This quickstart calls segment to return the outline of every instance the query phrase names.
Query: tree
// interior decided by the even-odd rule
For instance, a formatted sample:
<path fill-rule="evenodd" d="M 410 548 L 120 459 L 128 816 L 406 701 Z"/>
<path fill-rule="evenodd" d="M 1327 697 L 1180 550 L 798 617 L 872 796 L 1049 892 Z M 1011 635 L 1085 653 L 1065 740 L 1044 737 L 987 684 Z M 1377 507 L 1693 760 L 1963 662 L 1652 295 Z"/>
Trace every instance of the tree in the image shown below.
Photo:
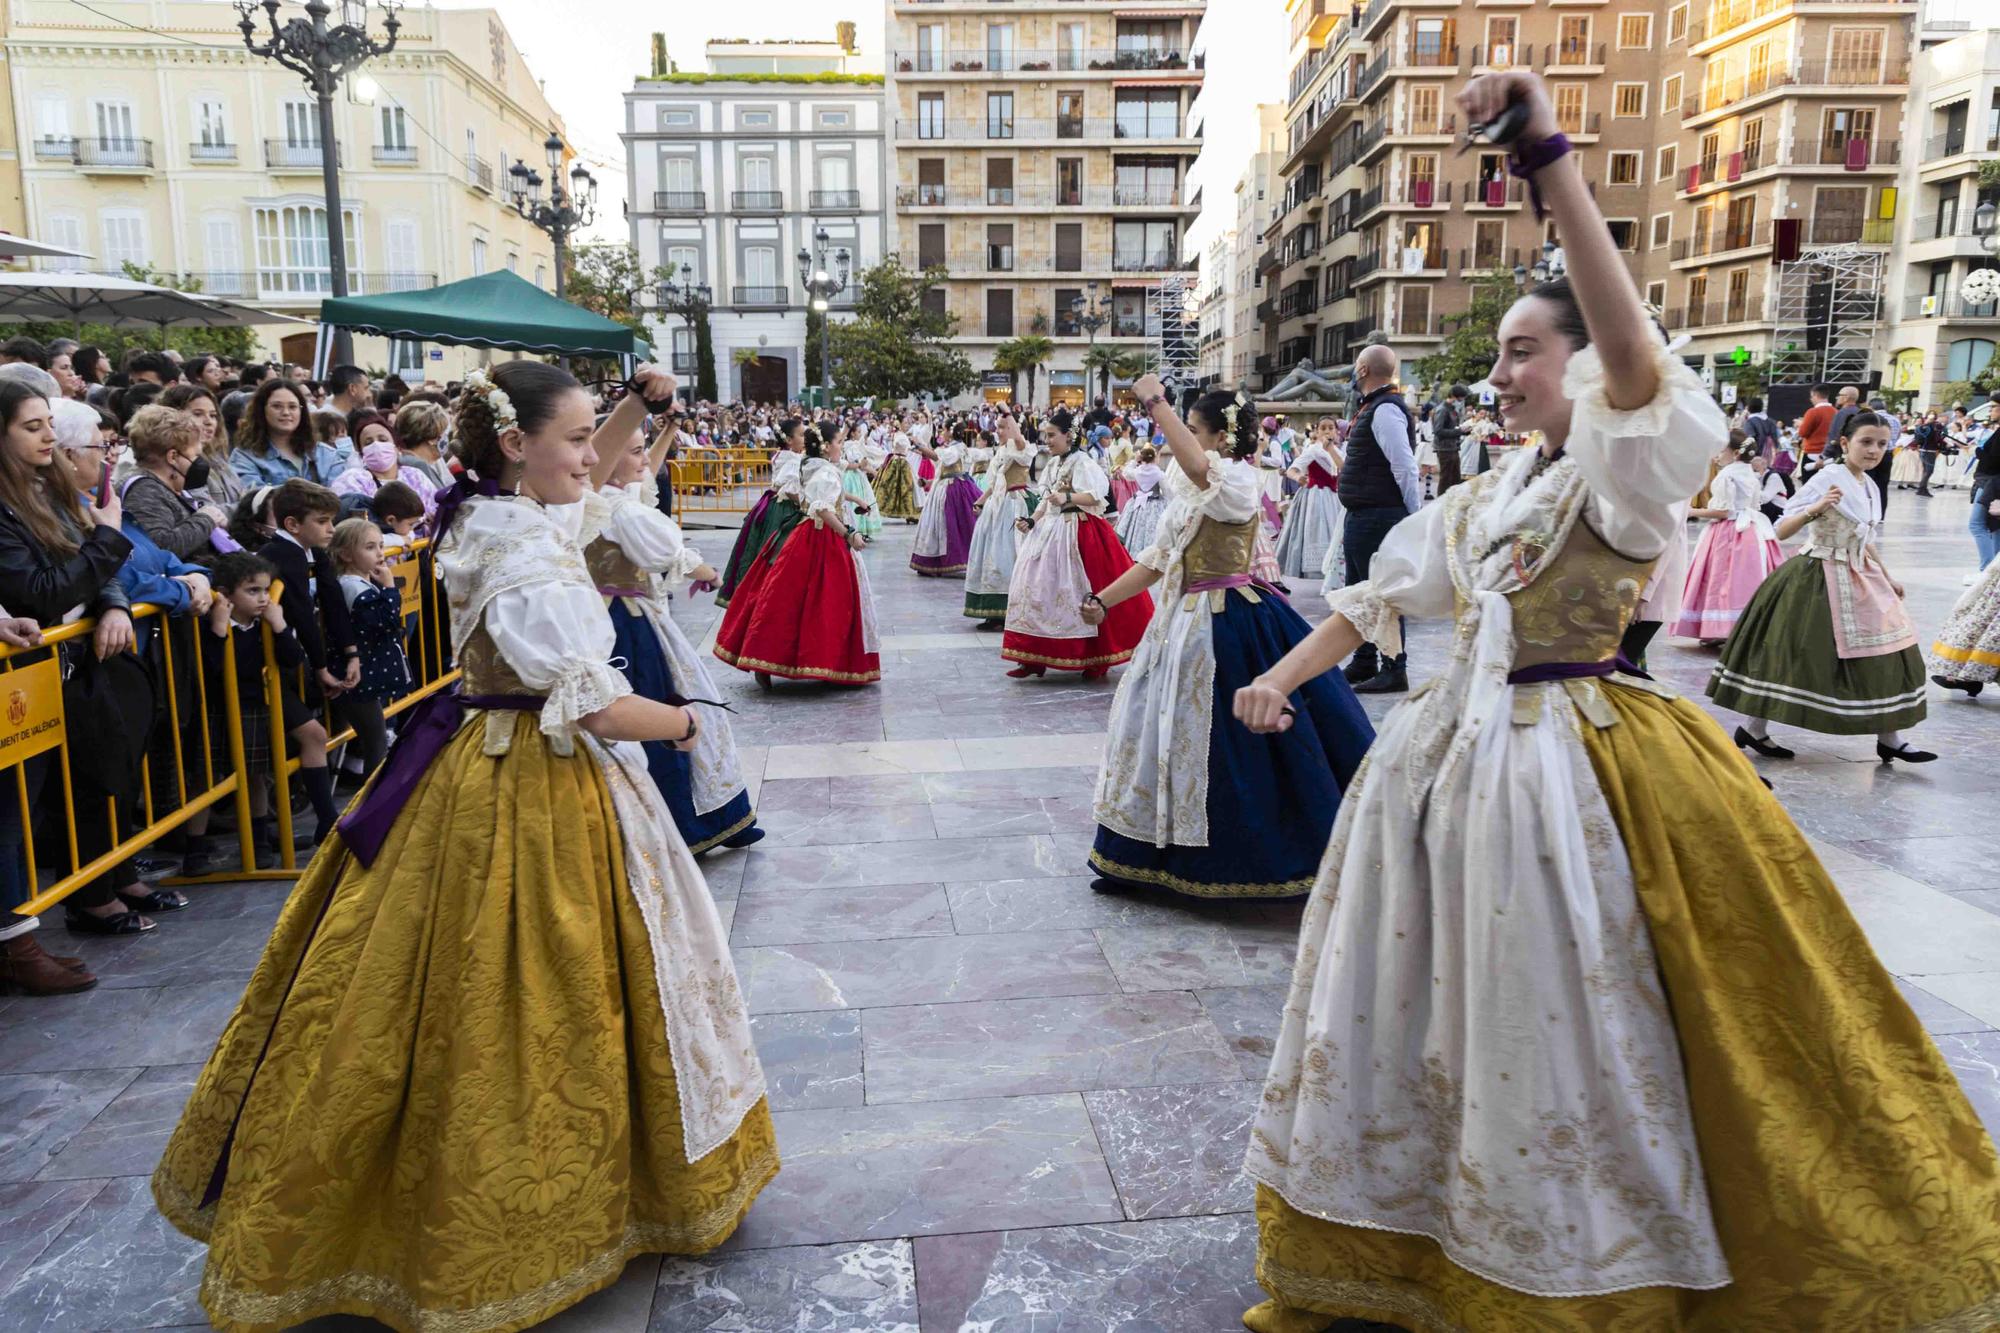
<path fill-rule="evenodd" d="M 157 326 L 110 326 L 86 323 L 79 328 L 71 321 L 31 321 L 19 326 L 19 332 L 44 343 L 60 338 L 73 338 L 85 345 L 98 347 L 115 366 L 129 349 L 154 350 L 172 348 L 186 356 L 207 353 L 245 362 L 257 355 L 257 331 L 250 327 L 181 327 L 162 330 Z M 203 289 L 198 277 L 182 277 L 128 261 L 122 264 L 122 277 L 197 294 Z"/>
<path fill-rule="evenodd" d="M 1511 276 L 1497 269 L 1481 278 L 1474 278 L 1468 310 L 1443 318 L 1448 331 L 1439 351 L 1414 360 L 1412 367 L 1419 381 L 1434 390 L 1454 384 L 1473 384 L 1488 377 L 1498 356 L 1497 326 L 1517 297 Z"/>
<path fill-rule="evenodd" d="M 1088 378 L 1102 384 L 1097 396 L 1109 399 L 1110 381 L 1114 373 L 1118 373 L 1121 351 L 1111 345 L 1093 346 L 1085 353 L 1083 364 Z"/>
<path fill-rule="evenodd" d="M 1036 332 L 1013 340 L 1011 344 L 1015 349 L 1015 361 L 1020 370 L 1025 371 L 1028 383 L 1026 401 L 1030 406 L 1034 402 L 1037 376 L 1042 368 L 1053 356 L 1055 350 L 1053 342 L 1048 338 Z"/>
<path fill-rule="evenodd" d="M 1001 344 L 995 349 L 992 360 L 992 370 L 1010 375 L 1010 396 L 1019 401 L 1020 372 L 1024 369 L 1020 344 L 1021 340 L 1017 338 Z"/>
<path fill-rule="evenodd" d="M 713 402 L 719 399 L 712 333 L 707 307 L 703 305 L 694 321 L 696 368 L 695 399 Z"/>
<path fill-rule="evenodd" d="M 947 312 L 929 311 L 923 301 L 926 292 L 943 281 L 943 270 L 910 271 L 893 256 L 860 273 L 855 319 L 828 325 L 834 359 L 838 364 L 841 389 L 846 397 L 899 400 L 927 393 L 947 397 L 966 391 L 977 381 L 967 356 L 946 343 L 957 333 L 957 320 Z"/>
<path fill-rule="evenodd" d="M 822 346 L 828 321 L 828 314 L 812 310 L 809 304 L 806 313 L 806 334 L 802 372 L 803 384 L 815 385 L 821 382 Z"/>
<path fill-rule="evenodd" d="M 573 304 L 621 324 L 641 335 L 646 334 L 645 312 L 639 301 L 639 293 L 667 282 L 671 276 L 663 266 L 648 272 L 644 269 L 635 249 L 631 245 L 607 243 L 577 246 L 566 252 L 565 299 Z"/>

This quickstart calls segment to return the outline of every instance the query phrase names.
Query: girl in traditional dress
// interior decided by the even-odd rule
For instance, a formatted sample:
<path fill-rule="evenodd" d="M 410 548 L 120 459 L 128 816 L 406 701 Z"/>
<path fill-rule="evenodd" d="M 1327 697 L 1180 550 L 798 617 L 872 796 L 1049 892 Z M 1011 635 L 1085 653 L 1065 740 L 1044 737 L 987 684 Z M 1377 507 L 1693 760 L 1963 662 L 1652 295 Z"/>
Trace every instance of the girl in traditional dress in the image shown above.
<path fill-rule="evenodd" d="M 1284 475 L 1299 485 L 1287 504 L 1275 552 L 1281 577 L 1303 579 L 1322 576 L 1328 548 L 1339 539 L 1344 511 L 1336 496 L 1336 477 L 1345 460 L 1329 420 L 1321 420 Z"/>
<path fill-rule="evenodd" d="M 964 575 L 976 522 L 980 489 L 966 465 L 967 446 L 950 439 L 936 448 L 912 439 L 912 447 L 935 472 L 936 479 L 926 494 L 909 564 L 919 575 L 929 577 L 955 577 Z"/>
<path fill-rule="evenodd" d="M 640 696 L 666 702 L 715 701 L 721 697 L 698 652 L 670 615 L 669 599 L 677 590 L 713 588 L 719 576 L 685 540 L 679 524 L 657 507 L 657 475 L 672 433 L 664 430 L 650 453 L 641 435 L 604 446 L 618 452 L 614 471 L 600 493 L 607 511 L 600 535 L 584 549 L 598 593 L 604 596 L 614 630 L 616 655 L 631 686 Z M 745 848 L 764 838 L 748 794 L 727 713 L 716 707 L 699 706 L 700 731 L 691 750 L 651 741 L 644 745 L 647 766 L 690 852 L 698 856 L 716 847 Z"/>
<path fill-rule="evenodd" d="M 1931 680 L 1941 687 L 1963 691 L 1968 697 L 1978 697 L 1985 685 L 2000 676 L 2000 557 L 1996 557 L 1960 598 L 1937 635 L 1930 652 Z M 2000 499 L 1994 499 L 1989 507 L 2000 516 Z"/>
<path fill-rule="evenodd" d="M 291 891 L 260 964 L 196 1085 L 152 1180 L 154 1199 L 171 1224 L 209 1247 L 201 1301 L 218 1329 L 279 1330 L 341 1311 L 409 1330 L 523 1330 L 614 1282 L 636 1253 L 705 1253 L 731 1234 L 779 1164 L 748 1016 L 713 900 L 640 758 L 620 740 L 697 744 L 701 726 L 693 711 L 637 697 L 613 664 L 614 634 L 580 548 L 605 519 L 593 493 L 593 400 L 566 371 L 525 359 L 470 376 L 458 403 L 454 447 L 467 473 L 441 500 L 439 556 L 463 686 L 413 708 L 391 759 Z M 620 440 L 636 429 L 644 404 L 632 394 L 604 427 Z M 673 379 L 643 366 L 638 377 L 671 394 Z"/>
<path fill-rule="evenodd" d="M 1401 615 L 1455 620 L 1452 654 L 1442 677 L 1392 711 L 1342 809 L 1300 930 L 1298 957 L 1245 1165 L 1257 1188 L 1260 1282 L 1272 1298 L 1245 1315 L 1255 1333 L 1316 1333 L 1347 1317 L 1419 1330 L 1934 1330 L 1987 1327 L 2000 1313 L 2000 1160 L 1947 1068 L 1790 818 L 1706 713 L 1660 684 L 1616 673 L 1616 646 L 1646 573 L 1727 432 L 1719 408 L 1651 325 L 1535 75 L 1482 75 L 1459 95 L 1469 121 L 1489 124 L 1512 97 L 1530 104 L 1513 165 L 1549 207 L 1566 248 L 1568 277 L 1519 299 L 1500 324 L 1492 382 L 1511 431 L 1540 431 L 1540 448 L 1524 447 L 1400 525 L 1309 641 L 1237 698 L 1236 713 L 1258 735 L 1298 726 L 1296 693 L 1367 638 L 1395 645 Z"/>
<path fill-rule="evenodd" d="M 1371 741 L 1373 730 L 1347 682 L 1336 673 L 1301 691 L 1301 726 L 1281 737 L 1255 738 L 1229 720 L 1230 697 L 1310 633 L 1310 627 L 1282 596 L 1251 573 L 1256 533 L 1264 521 L 1256 418 L 1249 402 L 1223 391 L 1197 401 L 1186 424 L 1173 414 L 1157 378 L 1148 374 L 1133 389 L 1164 434 L 1175 464 L 1167 469 L 1168 504 L 1153 541 L 1130 570 L 1084 603 L 1085 623 L 1098 624 L 1153 584 L 1161 584 L 1156 610 L 1117 690 L 1095 800 L 1096 835 L 1090 858 L 1100 892 L 1133 888 L 1220 899 L 1295 897 L 1309 888 L 1343 791 Z"/>
<path fill-rule="evenodd" d="M 774 675 L 857 687 L 880 680 L 879 646 L 871 591 L 860 553 L 866 542 L 847 525 L 840 468 L 823 456 L 818 436 L 808 435 L 801 474 L 801 517 L 788 529 L 774 533 L 746 574 L 719 627 L 714 653 L 721 660 L 750 673 L 767 690 Z"/>
<path fill-rule="evenodd" d="M 999 441 L 988 464 L 991 488 L 976 501 L 978 516 L 968 555 L 963 615 L 978 620 L 981 630 L 1001 629 L 1006 615 L 1009 589 L 1021 538 L 1019 521 L 1030 517 L 1029 471 L 1037 450 L 1022 435 L 1012 414 L 1001 414 L 996 425 Z"/>
<path fill-rule="evenodd" d="M 1158 465 L 1156 452 L 1150 444 L 1140 449 L 1137 460 L 1124 470 L 1130 493 L 1118 517 L 1117 534 L 1129 553 L 1143 552 L 1152 543 L 1167 500 L 1161 486 L 1165 474 Z"/>
<path fill-rule="evenodd" d="M 797 521 L 801 496 L 799 478 L 809 423 L 800 418 L 785 418 L 778 427 L 779 449 L 772 455 L 770 485 L 748 513 L 732 549 L 717 596 L 717 606 L 727 608 L 743 576 L 774 532 L 787 529 Z"/>
<path fill-rule="evenodd" d="M 872 474 L 884 461 L 886 453 L 863 438 L 857 437 L 846 440 L 839 456 L 842 469 L 842 486 L 848 507 L 850 527 L 866 541 L 880 533 L 882 526 L 877 497 L 871 479 Z"/>
<path fill-rule="evenodd" d="M 1729 637 L 1706 691 L 1719 706 L 1747 715 L 1735 732 L 1736 743 L 1770 759 L 1790 759 L 1795 752 L 1769 739 L 1769 723 L 1777 721 L 1832 735 L 1875 734 L 1879 761 L 1930 762 L 1937 755 L 1909 746 L 1901 732 L 1923 720 L 1927 711 L 1924 663 L 1903 599 L 1903 588 L 1886 569 L 1879 552 L 1883 496 L 1869 473 L 1888 449 L 1891 423 L 1878 413 L 1861 412 L 1852 419 L 1842 461 L 1818 469 L 1790 501 L 1775 533 L 1781 540 L 1810 527 L 1807 543 L 1757 589 Z"/>
<path fill-rule="evenodd" d="M 1041 479 L 1043 499 L 1027 528 L 1010 587 L 1002 658 L 1019 664 L 1005 674 L 1017 678 L 1045 675 L 1048 668 L 1081 671 L 1085 679 L 1102 679 L 1112 666 L 1129 660 L 1153 611 L 1149 596 L 1131 599 L 1099 624 L 1085 623 L 1080 613 L 1086 596 L 1108 586 L 1132 566 L 1132 560 L 1103 514 L 1110 482 L 1098 463 L 1075 445 L 1073 416 L 1067 408 L 1057 408 L 1042 420 L 1039 437 L 1051 460 Z"/>
<path fill-rule="evenodd" d="M 1110 495 L 1113 511 L 1122 519 L 1141 490 L 1130 470 L 1138 464 L 1141 450 L 1136 447 L 1128 428 L 1121 428 L 1117 433 L 1109 435 L 1104 452 L 1104 464 L 1110 479 Z M 1145 549 L 1143 545 L 1129 547 L 1133 550 Z"/>
<path fill-rule="evenodd" d="M 1726 447 L 1716 460 L 1722 465 L 1709 487 L 1708 506 L 1690 510 L 1690 516 L 1708 521 L 1691 561 L 1683 587 L 1682 608 L 1669 633 L 1716 644 L 1727 638 L 1763 581 L 1785 561 L 1770 520 L 1762 512 L 1763 485 L 1751 461 L 1761 455 L 1757 442 L 1746 437 Z"/>
<path fill-rule="evenodd" d="M 890 435 L 887 454 L 873 482 L 880 517 L 884 519 L 899 519 L 912 524 L 920 522 L 924 497 L 918 487 L 914 468 L 911 463 L 911 437 L 898 426 Z"/>

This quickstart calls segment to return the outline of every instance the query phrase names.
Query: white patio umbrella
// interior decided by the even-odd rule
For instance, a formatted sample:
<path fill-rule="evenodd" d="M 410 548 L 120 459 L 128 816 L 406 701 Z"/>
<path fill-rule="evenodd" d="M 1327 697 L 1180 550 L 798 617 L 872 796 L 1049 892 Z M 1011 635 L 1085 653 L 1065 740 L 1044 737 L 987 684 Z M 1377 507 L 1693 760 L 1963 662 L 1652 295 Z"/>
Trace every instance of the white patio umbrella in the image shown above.
<path fill-rule="evenodd" d="M 0 258 L 19 258 L 42 257 L 89 259 L 94 257 L 86 253 L 0 230 Z"/>
<path fill-rule="evenodd" d="M 0 272 L 0 322 L 50 321 L 69 320 L 79 327 L 86 322 L 118 327 L 153 325 L 163 332 L 170 327 L 240 327 L 267 323 L 310 322 L 214 297 L 180 291 L 120 276 L 67 271 Z"/>

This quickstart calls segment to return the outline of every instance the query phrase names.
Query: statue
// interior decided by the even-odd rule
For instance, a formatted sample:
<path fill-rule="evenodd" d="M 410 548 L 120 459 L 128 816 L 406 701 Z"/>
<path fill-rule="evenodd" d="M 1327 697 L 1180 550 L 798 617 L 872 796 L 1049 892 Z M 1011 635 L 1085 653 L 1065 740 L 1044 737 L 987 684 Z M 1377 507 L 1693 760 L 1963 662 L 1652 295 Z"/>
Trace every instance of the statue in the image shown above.
<path fill-rule="evenodd" d="M 1259 395 L 1260 400 L 1271 402 L 1293 402 L 1311 399 L 1332 402 L 1345 402 L 1350 395 L 1350 387 L 1345 383 L 1331 379 L 1317 371 L 1309 358 L 1302 358 L 1291 372 L 1270 389 Z"/>

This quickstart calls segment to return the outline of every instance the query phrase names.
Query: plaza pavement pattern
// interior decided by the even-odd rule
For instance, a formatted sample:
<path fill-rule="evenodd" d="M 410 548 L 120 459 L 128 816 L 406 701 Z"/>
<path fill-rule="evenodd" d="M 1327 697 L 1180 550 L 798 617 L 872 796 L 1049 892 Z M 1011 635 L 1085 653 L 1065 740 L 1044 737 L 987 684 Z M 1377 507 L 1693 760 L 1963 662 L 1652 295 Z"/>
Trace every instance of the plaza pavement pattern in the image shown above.
<path fill-rule="evenodd" d="M 867 556 L 880 607 L 885 682 L 854 692 L 781 684 L 773 697 L 718 663 L 768 839 L 704 861 L 754 1014 L 784 1165 L 733 1241 L 712 1256 L 634 1261 L 617 1284 L 544 1326 L 593 1333 L 1146 1333 L 1222 1333 L 1255 1301 L 1253 1197 L 1239 1164 L 1294 955 L 1298 905 L 1217 906 L 1094 894 L 1087 888 L 1091 792 L 1114 682 L 1006 680 L 998 640 L 960 616 L 960 582 L 916 579 L 905 567 L 912 528 L 893 525 Z M 48 943 L 86 956 L 103 985 L 87 995 L 0 1002 L 0 1323 L 20 1333 L 207 1327 L 196 1298 L 204 1254 L 156 1215 L 146 1181 L 192 1083 L 253 968 L 285 894 L 271 884 L 196 889 L 194 906 L 140 939 L 68 937 L 52 913 Z M 1988 1123 L 2000 1127 L 2000 864 L 1991 830 L 2000 811 L 2000 697 L 1974 703 L 1933 690 L 1931 719 L 1914 738 L 1945 757 L 1926 768 L 1879 768 L 1870 741 L 1778 733 L 1800 758 L 1763 766 Z M 1928 642 L 1974 563 L 1962 492 L 1924 501 L 1899 491 L 1891 497 L 1888 551 Z M 1654 649 L 1655 672 L 1697 697 L 1714 653 L 1675 642 Z M 1413 673 L 1422 679 L 1443 656 L 1444 630 L 1414 626 Z M 707 597 L 679 608 L 692 635 L 708 635 L 718 615 Z M 733 532 L 693 538 L 719 565 Z M 313 1330 L 373 1330 L 368 1320 L 334 1317 Z M 1297 603 L 1317 620 L 1324 603 L 1302 592 Z"/>

